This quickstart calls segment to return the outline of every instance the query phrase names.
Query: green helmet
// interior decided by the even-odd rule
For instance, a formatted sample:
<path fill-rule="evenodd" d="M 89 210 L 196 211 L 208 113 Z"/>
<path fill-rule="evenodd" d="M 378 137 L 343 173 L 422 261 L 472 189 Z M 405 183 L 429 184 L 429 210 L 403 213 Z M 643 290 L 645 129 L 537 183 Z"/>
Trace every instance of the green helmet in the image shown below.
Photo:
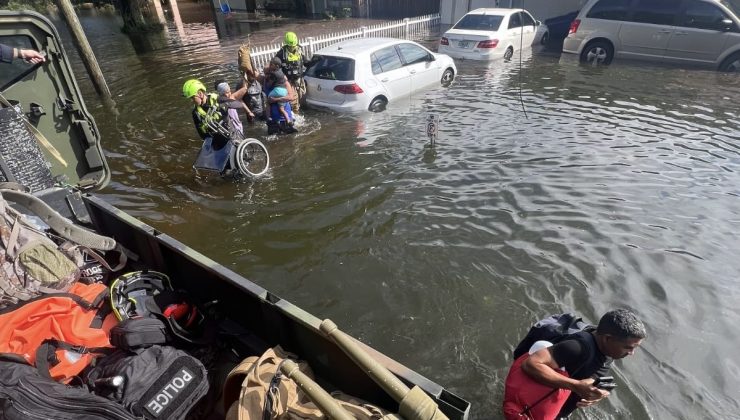
<path fill-rule="evenodd" d="M 298 39 L 297 35 L 293 32 L 286 32 L 284 38 L 284 43 L 285 45 L 293 47 L 298 45 Z"/>
<path fill-rule="evenodd" d="M 196 79 L 190 79 L 184 83 L 183 88 L 183 96 L 189 98 L 193 97 L 201 90 L 205 92 L 206 88 L 203 83 Z"/>

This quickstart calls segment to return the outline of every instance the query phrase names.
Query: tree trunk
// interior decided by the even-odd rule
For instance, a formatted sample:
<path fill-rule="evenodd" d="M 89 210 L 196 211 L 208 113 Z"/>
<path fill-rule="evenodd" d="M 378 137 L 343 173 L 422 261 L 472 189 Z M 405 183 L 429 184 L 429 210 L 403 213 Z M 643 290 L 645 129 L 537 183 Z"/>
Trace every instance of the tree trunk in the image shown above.
<path fill-rule="evenodd" d="M 126 33 L 157 32 L 162 31 L 164 27 L 157 17 L 156 10 L 152 2 L 161 0 L 120 0 L 120 10 L 124 24 L 122 30 Z"/>

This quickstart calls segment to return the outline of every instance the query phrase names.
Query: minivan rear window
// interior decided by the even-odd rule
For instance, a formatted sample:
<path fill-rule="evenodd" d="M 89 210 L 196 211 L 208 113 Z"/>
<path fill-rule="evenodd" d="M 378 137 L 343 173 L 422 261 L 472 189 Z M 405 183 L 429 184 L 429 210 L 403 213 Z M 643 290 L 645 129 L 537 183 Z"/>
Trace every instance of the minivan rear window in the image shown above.
<path fill-rule="evenodd" d="M 306 72 L 306 76 L 329 80 L 350 81 L 354 79 L 355 60 L 350 58 L 331 56 L 317 56 L 312 59 L 313 63 Z"/>
<path fill-rule="evenodd" d="M 632 0 L 601 0 L 594 5 L 588 12 L 586 17 L 589 18 L 623 21 L 627 19 L 629 5 Z"/>
<path fill-rule="evenodd" d="M 504 17 L 500 15 L 485 15 L 473 14 L 464 16 L 452 29 L 482 30 L 483 31 L 497 31 Z"/>

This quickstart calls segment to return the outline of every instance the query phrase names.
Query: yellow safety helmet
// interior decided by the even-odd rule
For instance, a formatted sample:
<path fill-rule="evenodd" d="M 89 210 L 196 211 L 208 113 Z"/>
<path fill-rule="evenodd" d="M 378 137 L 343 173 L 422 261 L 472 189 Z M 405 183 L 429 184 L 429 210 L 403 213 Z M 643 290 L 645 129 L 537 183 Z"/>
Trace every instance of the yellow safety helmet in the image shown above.
<path fill-rule="evenodd" d="M 191 98 L 196 95 L 197 95 L 199 91 L 206 91 L 206 88 L 203 83 L 196 79 L 190 79 L 185 82 L 183 86 L 183 96 L 187 98 Z"/>
<path fill-rule="evenodd" d="M 294 47 L 298 45 L 298 39 L 297 35 L 293 32 L 286 32 L 284 38 L 284 44 L 288 46 Z"/>

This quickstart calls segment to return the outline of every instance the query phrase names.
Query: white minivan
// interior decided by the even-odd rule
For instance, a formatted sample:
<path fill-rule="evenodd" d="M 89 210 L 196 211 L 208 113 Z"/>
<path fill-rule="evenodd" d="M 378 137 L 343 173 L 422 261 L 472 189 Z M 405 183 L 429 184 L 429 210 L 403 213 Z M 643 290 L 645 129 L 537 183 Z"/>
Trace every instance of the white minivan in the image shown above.
<path fill-rule="evenodd" d="M 338 43 L 315 52 L 310 65 L 304 76 L 307 91 L 306 102 L 309 106 L 337 111 L 363 111 L 367 110 L 376 112 L 384 110 L 388 103 L 417 91 L 435 86 L 448 86 L 453 80 L 457 72 L 454 62 L 448 55 L 434 53 L 412 41 L 390 38 L 357 38 Z"/>
<path fill-rule="evenodd" d="M 563 52 L 577 54 L 581 61 L 593 64 L 609 64 L 614 57 L 641 59 L 668 63 L 700 65 L 715 68 L 722 71 L 740 72 L 740 10 L 737 4 L 729 0 L 590 0 L 583 8 L 573 22 L 563 45 Z"/>

